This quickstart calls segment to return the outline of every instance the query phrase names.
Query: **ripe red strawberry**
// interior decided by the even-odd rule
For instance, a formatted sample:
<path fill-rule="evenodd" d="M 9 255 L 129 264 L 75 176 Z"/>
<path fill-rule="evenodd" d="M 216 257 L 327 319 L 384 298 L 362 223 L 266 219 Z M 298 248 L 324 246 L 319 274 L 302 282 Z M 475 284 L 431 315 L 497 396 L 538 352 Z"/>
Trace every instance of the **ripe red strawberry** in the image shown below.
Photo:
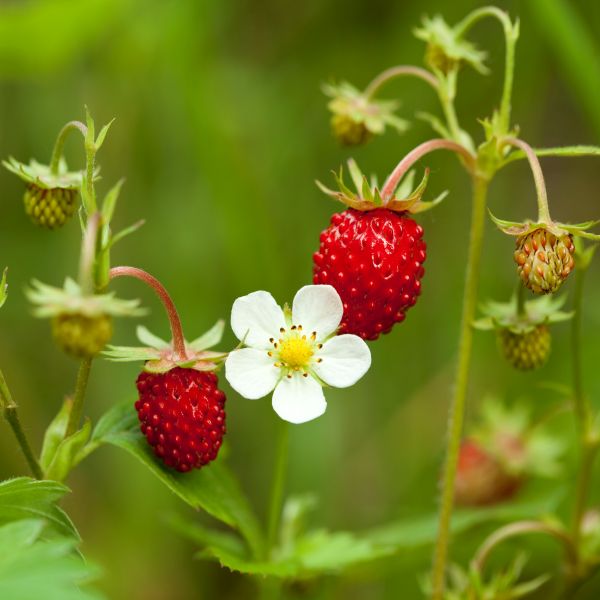
<path fill-rule="evenodd" d="M 406 311 L 415 304 L 421 290 L 421 279 L 424 274 L 423 264 L 426 258 L 426 245 L 422 238 L 424 230 L 404 212 L 395 212 L 385 208 L 363 211 L 351 209 L 332 215 L 330 226 L 320 234 L 320 250 L 313 255 L 315 284 L 330 284 L 335 288 L 343 301 L 344 314 L 339 333 L 351 333 L 368 340 L 376 340 L 381 333 L 388 333 L 394 324 L 404 320 Z"/>
<path fill-rule="evenodd" d="M 141 430 L 154 450 L 155 454 L 168 466 L 182 472 L 201 467 L 216 459 L 225 433 L 225 395 L 218 387 L 218 377 L 212 372 L 200 371 L 188 368 L 177 367 L 165 372 L 159 373 L 142 372 L 137 379 L 139 398 L 135 405 L 141 425 Z"/>
<path fill-rule="evenodd" d="M 462 444 L 460 450 L 455 488 L 455 499 L 458 506 L 478 506 L 494 504 L 510 498 L 519 490 L 523 479 L 508 472 L 501 462 L 495 457 L 484 449 L 476 442 L 470 439 L 465 439 Z"/>

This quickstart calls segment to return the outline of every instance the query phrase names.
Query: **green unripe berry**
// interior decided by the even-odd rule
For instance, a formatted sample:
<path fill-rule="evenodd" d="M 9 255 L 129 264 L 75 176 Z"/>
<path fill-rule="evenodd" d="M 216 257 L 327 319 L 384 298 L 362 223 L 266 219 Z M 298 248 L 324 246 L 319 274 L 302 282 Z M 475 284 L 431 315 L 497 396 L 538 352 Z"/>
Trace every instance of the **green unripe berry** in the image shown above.
<path fill-rule="evenodd" d="M 373 134 L 369 131 L 364 122 L 357 121 L 347 114 L 334 114 L 331 119 L 331 126 L 332 132 L 336 140 L 342 145 L 351 146 L 363 145 L 370 140 Z"/>
<path fill-rule="evenodd" d="M 545 364 L 549 356 L 551 348 L 551 336 L 549 328 L 545 325 L 538 325 L 536 328 L 525 333 L 516 333 L 507 329 L 498 329 L 498 341 L 501 352 L 508 362 L 515 368 L 522 371 L 533 370 L 539 368 Z"/>
<path fill-rule="evenodd" d="M 52 332 L 57 343 L 66 353 L 78 358 L 92 357 L 100 352 L 112 337 L 113 328 L 111 316 L 104 314 L 93 316 L 88 316 L 81 314 L 72 314 L 64 313 L 52 317 Z"/>
<path fill-rule="evenodd" d="M 42 227 L 49 229 L 56 229 L 62 227 L 73 215 L 77 208 L 77 190 L 64 188 L 55 188 L 45 189 L 33 184 L 27 186 L 24 196 L 24 203 L 25 211 L 34 223 Z"/>

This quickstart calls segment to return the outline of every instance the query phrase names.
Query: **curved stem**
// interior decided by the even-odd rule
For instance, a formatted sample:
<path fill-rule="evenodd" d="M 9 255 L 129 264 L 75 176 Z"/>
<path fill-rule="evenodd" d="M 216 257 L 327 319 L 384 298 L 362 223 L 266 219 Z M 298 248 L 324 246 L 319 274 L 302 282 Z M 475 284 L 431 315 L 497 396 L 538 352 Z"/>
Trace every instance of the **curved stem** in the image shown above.
<path fill-rule="evenodd" d="M 281 420 L 278 425 L 279 429 L 279 433 L 275 455 L 275 463 L 270 498 L 267 535 L 267 558 L 269 558 L 277 541 L 277 535 L 281 518 L 283 500 L 283 496 L 289 455 L 289 424 L 285 421 Z"/>
<path fill-rule="evenodd" d="M 500 528 L 491 534 L 483 543 L 480 547 L 471 563 L 471 568 L 477 572 L 481 573 L 485 566 L 485 564 L 491 553 L 500 543 L 510 538 L 531 533 L 539 533 L 548 535 L 559 541 L 563 546 L 570 564 L 575 564 L 577 560 L 577 551 L 572 541 L 565 531 L 542 522 L 541 521 L 523 521 L 512 523 Z"/>
<path fill-rule="evenodd" d="M 549 211 L 546 187 L 542 169 L 539 160 L 531 146 L 522 140 L 516 138 L 508 137 L 501 140 L 501 145 L 509 144 L 524 151 L 527 157 L 534 179 L 537 193 L 538 213 L 538 222 L 551 223 L 551 219 Z"/>
<path fill-rule="evenodd" d="M 152 288 L 162 302 L 167 313 L 170 324 L 173 341 L 173 347 L 175 352 L 180 359 L 185 360 L 187 357 L 185 346 L 185 341 L 180 318 L 174 303 L 167 291 L 160 281 L 142 269 L 126 266 L 119 266 L 110 269 L 109 274 L 109 279 L 114 279 L 118 277 L 132 277 L 140 280 Z"/>
<path fill-rule="evenodd" d="M 62 155 L 65 142 L 68 135 L 71 131 L 78 130 L 85 138 L 87 134 L 87 127 L 79 121 L 70 121 L 62 128 L 58 135 L 52 154 L 50 164 L 50 170 L 52 174 L 57 175 Z"/>
<path fill-rule="evenodd" d="M 28 440 L 20 422 L 17 410 L 17 405 L 14 401 L 2 372 L 0 370 L 0 405 L 4 417 L 10 426 L 32 473 L 36 479 L 43 479 L 43 474 L 40 466 L 32 450 Z"/>
<path fill-rule="evenodd" d="M 101 213 L 95 212 L 89 219 L 83 236 L 80 259 L 79 274 L 79 283 L 84 293 L 93 293 L 95 287 L 93 269 L 96 258 L 96 249 L 98 232 L 101 220 Z"/>
<path fill-rule="evenodd" d="M 73 398 L 73 402 L 70 411 L 67 425 L 64 437 L 65 439 L 76 432 L 79 428 L 80 423 L 83 410 L 83 406 L 88 385 L 92 362 L 92 357 L 86 357 L 81 361 L 77 377 L 76 386 Z"/>
<path fill-rule="evenodd" d="M 364 90 L 363 95 L 368 99 L 372 98 L 385 83 L 395 78 L 403 76 L 411 76 L 419 78 L 427 83 L 437 91 L 438 89 L 438 79 L 430 72 L 423 68 L 411 65 L 399 65 L 387 69 L 375 77 Z"/>
<path fill-rule="evenodd" d="M 444 594 L 446 569 L 450 532 L 450 523 L 454 502 L 454 490 L 460 445 L 464 421 L 473 336 L 472 322 L 476 311 L 480 263 L 486 212 L 486 199 L 489 182 L 486 178 L 475 177 L 473 181 L 473 201 L 469 248 L 459 343 L 459 353 L 455 377 L 455 383 L 449 418 L 445 461 L 440 504 L 438 531 L 433 564 L 433 600 L 442 600 Z"/>
<path fill-rule="evenodd" d="M 503 132 L 507 133 L 510 127 L 510 121 L 511 103 L 514 73 L 515 48 L 519 33 L 518 22 L 514 27 L 507 13 L 493 6 L 487 6 L 473 11 L 458 24 L 454 28 L 455 33 L 460 36 L 464 35 L 470 28 L 483 18 L 489 17 L 496 18 L 501 24 L 503 28 L 505 39 L 505 69 L 503 89 L 500 108 L 501 127 Z"/>
<path fill-rule="evenodd" d="M 415 148 L 410 152 L 399 162 L 386 181 L 382 189 L 381 195 L 385 204 L 391 198 L 395 189 L 402 178 L 411 167 L 415 163 L 427 154 L 436 150 L 445 149 L 455 152 L 464 158 L 469 170 L 472 171 L 476 168 L 476 159 L 465 147 L 455 142 L 441 138 L 427 141 Z"/>

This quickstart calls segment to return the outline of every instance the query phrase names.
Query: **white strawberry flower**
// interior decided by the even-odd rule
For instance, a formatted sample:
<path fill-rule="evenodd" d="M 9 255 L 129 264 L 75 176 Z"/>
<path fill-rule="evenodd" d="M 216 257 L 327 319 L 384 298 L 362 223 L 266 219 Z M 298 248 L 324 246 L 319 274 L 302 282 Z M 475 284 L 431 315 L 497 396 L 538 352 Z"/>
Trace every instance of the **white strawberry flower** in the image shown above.
<path fill-rule="evenodd" d="M 232 351 L 225 362 L 226 377 L 231 386 L 242 396 L 249 399 L 260 399 L 273 391 L 272 404 L 274 410 L 281 418 L 292 423 L 302 423 L 317 418 L 325 412 L 327 404 L 322 389 L 323 385 L 341 388 L 349 387 L 358 381 L 370 367 L 371 355 L 366 343 L 358 336 L 347 334 L 335 336 L 343 315 L 343 304 L 335 289 L 328 285 L 309 285 L 300 289 L 295 295 L 291 309 L 282 309 L 267 291 L 257 291 L 236 299 L 232 307 L 231 326 L 234 333 L 247 347 Z"/>

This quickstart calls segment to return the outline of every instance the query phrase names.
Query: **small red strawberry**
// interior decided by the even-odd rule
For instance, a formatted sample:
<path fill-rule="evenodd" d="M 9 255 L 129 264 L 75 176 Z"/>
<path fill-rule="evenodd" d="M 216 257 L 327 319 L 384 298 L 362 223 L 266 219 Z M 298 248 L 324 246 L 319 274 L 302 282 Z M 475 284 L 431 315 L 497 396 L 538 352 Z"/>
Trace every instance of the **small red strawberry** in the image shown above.
<path fill-rule="evenodd" d="M 137 379 L 139 398 L 135 405 L 141 425 L 141 430 L 156 454 L 167 466 L 183 472 L 206 465 L 217 457 L 225 431 L 225 395 L 218 387 L 218 378 L 214 373 L 185 368 L 175 368 L 163 373 L 142 372 Z"/>
<path fill-rule="evenodd" d="M 478 506 L 494 504 L 510 498 L 520 488 L 522 480 L 514 475 L 508 473 L 499 460 L 486 451 L 475 440 L 467 439 L 462 443 L 460 451 L 455 486 L 455 499 L 458 506 Z"/>
<path fill-rule="evenodd" d="M 207 350 L 221 340 L 225 322 L 220 321 L 209 331 L 189 343 L 185 340 L 177 310 L 166 290 L 158 280 L 143 270 L 132 267 L 116 267 L 110 270 L 110 279 L 122 276 L 134 277 L 146 283 L 157 293 L 166 309 L 171 326 L 172 342 L 164 341 L 140 326 L 137 330 L 138 339 L 146 346 L 142 348 L 109 346 L 104 355 L 115 362 L 145 360 L 144 369 L 136 381 L 139 397 L 135 405 L 142 433 L 158 458 L 168 467 L 184 472 L 203 467 L 217 458 L 226 430 L 225 395 L 218 387 L 218 378 L 214 371 L 228 355 Z"/>
<path fill-rule="evenodd" d="M 421 211 L 434 204 L 420 201 L 428 178 L 427 173 L 419 186 L 411 193 L 412 176 L 384 203 L 377 187 L 370 187 L 354 163 L 350 162 L 350 170 L 360 195 L 352 194 L 338 177 L 341 192 L 325 191 L 347 205 L 348 209 L 332 216 L 330 226 L 320 234 L 320 249 L 313 256 L 313 283 L 332 285 L 341 297 L 344 307 L 344 314 L 339 333 L 351 333 L 368 340 L 376 340 L 381 333 L 388 333 L 395 324 L 404 320 L 406 311 L 415 304 L 420 293 L 426 255 L 426 245 L 423 239 L 423 229 L 408 214 Z"/>

